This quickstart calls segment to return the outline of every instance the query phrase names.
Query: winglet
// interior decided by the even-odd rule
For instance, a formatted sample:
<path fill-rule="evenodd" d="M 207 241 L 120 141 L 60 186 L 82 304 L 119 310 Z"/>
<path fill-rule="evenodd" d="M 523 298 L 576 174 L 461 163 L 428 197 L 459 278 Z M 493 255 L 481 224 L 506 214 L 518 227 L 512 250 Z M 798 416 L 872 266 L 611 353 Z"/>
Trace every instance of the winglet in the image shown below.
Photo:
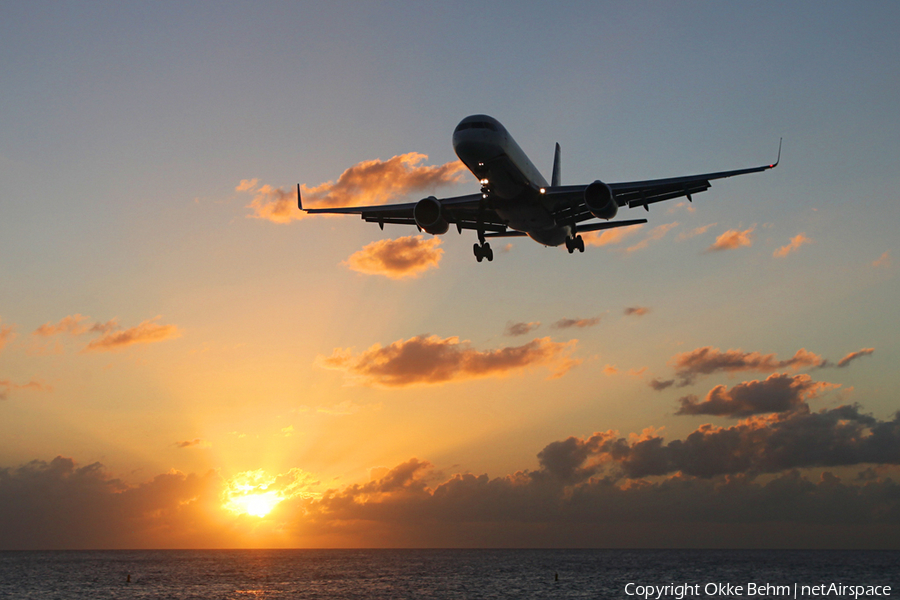
<path fill-rule="evenodd" d="M 779 142 L 779 146 L 777 158 L 775 163 L 770 165 L 770 168 L 773 168 L 779 165 L 780 159 L 781 150 L 783 138 L 780 138 Z"/>
<path fill-rule="evenodd" d="M 304 210 L 302 204 L 302 202 L 300 190 L 300 185 L 298 182 L 297 187 L 297 193 L 298 207 L 300 210 Z"/>

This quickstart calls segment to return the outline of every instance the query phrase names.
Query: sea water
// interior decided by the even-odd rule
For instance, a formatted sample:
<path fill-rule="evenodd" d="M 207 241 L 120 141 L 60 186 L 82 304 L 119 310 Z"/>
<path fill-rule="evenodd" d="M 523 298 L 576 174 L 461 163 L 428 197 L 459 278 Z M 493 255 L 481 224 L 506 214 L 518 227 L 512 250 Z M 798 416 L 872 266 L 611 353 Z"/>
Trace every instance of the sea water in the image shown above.
<path fill-rule="evenodd" d="M 216 550 L 170 551 L 43 551 L 0 552 L 0 599 L 96 599 L 105 598 L 232 599 L 271 598 L 326 599 L 639 598 L 686 598 L 865 597 L 900 598 L 900 551 L 780 551 L 664 550 Z M 870 591 L 890 586 L 889 596 L 860 595 L 858 586 Z"/>

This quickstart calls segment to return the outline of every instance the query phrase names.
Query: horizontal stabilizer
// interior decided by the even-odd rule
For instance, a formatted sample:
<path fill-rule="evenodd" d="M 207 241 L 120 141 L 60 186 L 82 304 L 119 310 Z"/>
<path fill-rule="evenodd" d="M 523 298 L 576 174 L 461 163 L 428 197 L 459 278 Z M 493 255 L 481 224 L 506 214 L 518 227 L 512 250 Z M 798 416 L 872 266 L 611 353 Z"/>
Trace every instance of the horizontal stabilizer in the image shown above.
<path fill-rule="evenodd" d="M 577 225 L 577 232 L 586 232 L 602 230 L 621 227 L 631 226 L 646 223 L 648 219 L 633 219 L 635 220 L 612 221 L 597 223 L 582 225 Z"/>

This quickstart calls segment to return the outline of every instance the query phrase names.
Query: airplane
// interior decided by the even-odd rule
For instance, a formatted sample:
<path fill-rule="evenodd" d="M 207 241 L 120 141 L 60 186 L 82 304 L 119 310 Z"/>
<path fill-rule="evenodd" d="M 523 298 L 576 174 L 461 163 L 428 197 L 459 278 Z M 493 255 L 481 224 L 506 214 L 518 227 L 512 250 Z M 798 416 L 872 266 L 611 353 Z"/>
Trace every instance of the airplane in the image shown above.
<path fill-rule="evenodd" d="M 460 234 L 463 229 L 476 230 L 479 241 L 472 247 L 477 261 L 493 261 L 493 252 L 487 239 L 526 236 L 545 246 L 565 245 L 569 253 L 584 252 L 584 240 L 579 233 L 645 224 L 647 219 L 612 220 L 621 207 L 649 209 L 650 204 L 685 196 L 692 203 L 693 195 L 709 189 L 711 180 L 764 171 L 776 167 L 780 161 L 781 140 L 776 163 L 757 167 L 672 178 L 608 184 L 598 180 L 588 184 L 562 186 L 560 144 L 556 144 L 549 184 L 498 120 L 486 115 L 472 115 L 463 119 L 454 130 L 452 141 L 455 153 L 481 184 L 481 193 L 440 199 L 432 196 L 410 203 L 329 208 L 303 208 L 299 183 L 297 188 L 298 208 L 310 214 L 359 214 L 364 221 L 378 223 L 382 230 L 385 224 L 415 225 L 419 230 L 434 235 L 443 235 L 454 224 Z M 582 223 L 598 218 L 600 222 Z"/>

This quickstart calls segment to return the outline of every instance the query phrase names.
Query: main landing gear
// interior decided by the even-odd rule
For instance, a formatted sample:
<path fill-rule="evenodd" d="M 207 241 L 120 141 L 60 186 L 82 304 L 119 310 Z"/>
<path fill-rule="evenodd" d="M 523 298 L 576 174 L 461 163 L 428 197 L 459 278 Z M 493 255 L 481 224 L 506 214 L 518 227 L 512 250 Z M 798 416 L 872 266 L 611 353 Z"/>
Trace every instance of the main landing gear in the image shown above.
<path fill-rule="evenodd" d="M 577 248 L 582 254 L 585 250 L 585 247 L 583 239 L 581 235 L 577 235 L 574 239 L 570 237 L 565 240 L 565 244 L 569 254 L 572 254 Z"/>
<path fill-rule="evenodd" d="M 482 244 L 477 243 L 473 245 L 473 249 L 476 259 L 480 263 L 485 257 L 489 262 L 493 260 L 493 253 L 489 243 L 485 242 L 480 243 Z"/>

